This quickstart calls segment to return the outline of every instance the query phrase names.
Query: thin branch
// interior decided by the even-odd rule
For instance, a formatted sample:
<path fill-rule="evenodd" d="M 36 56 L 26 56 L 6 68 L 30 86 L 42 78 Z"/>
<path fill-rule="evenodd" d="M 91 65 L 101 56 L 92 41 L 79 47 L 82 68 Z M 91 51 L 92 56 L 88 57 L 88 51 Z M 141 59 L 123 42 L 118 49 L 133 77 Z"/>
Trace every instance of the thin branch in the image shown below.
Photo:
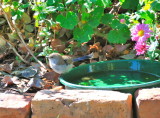
<path fill-rule="evenodd" d="M 31 56 L 32 54 L 32 56 L 42 67 L 46 69 L 45 65 L 34 56 L 34 55 L 25 42 L 20 31 L 17 27 L 15 23 L 15 21 L 13 21 L 13 24 L 16 31 L 21 41 L 24 45 L 30 54 Z"/>
<path fill-rule="evenodd" d="M 23 58 L 17 51 L 12 43 L 4 38 L 4 37 L 0 35 L 1 39 L 2 39 L 7 42 L 16 55 L 20 58 L 20 61 L 21 59 L 24 63 L 29 64 L 29 62 L 24 59 Z"/>
<path fill-rule="evenodd" d="M 14 31 L 14 28 L 12 27 L 12 23 L 10 19 L 7 17 L 9 17 L 5 11 L 4 10 L 1 3 L 0 4 L 0 9 L 2 10 L 7 21 L 11 30 Z"/>
<path fill-rule="evenodd" d="M 117 4 L 113 6 L 113 7 L 109 13 L 112 14 L 113 14 L 120 9 L 121 6 L 119 1 Z"/>
<path fill-rule="evenodd" d="M 15 23 L 15 21 L 13 21 L 9 20 L 8 16 L 5 11 L 4 11 L 1 3 L 0 2 L 0 7 L 2 10 L 4 14 L 11 29 L 13 32 L 15 30 L 19 37 L 21 42 L 22 42 L 30 54 L 31 56 L 32 54 L 32 56 L 42 67 L 46 69 L 45 65 L 35 57 L 31 50 L 30 50 L 24 40 L 20 31 L 17 27 Z"/>

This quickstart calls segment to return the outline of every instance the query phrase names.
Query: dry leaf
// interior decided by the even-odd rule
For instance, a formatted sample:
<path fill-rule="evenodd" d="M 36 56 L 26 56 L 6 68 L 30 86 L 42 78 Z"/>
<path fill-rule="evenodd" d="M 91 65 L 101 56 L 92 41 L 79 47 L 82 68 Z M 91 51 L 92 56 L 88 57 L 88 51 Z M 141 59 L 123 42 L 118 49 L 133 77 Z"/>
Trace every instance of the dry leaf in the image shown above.
<path fill-rule="evenodd" d="M 13 66 L 14 63 L 10 63 L 12 64 L 0 64 L 0 71 L 5 71 L 3 72 L 11 73 Z"/>
<path fill-rule="evenodd" d="M 5 84 L 7 84 L 5 86 L 11 85 L 14 84 L 20 84 L 20 81 L 18 80 L 19 78 L 15 76 L 12 77 L 11 75 L 5 75 L 1 81 Z"/>
<path fill-rule="evenodd" d="M 45 86 L 45 82 L 41 79 L 37 78 L 33 78 L 28 82 L 27 86 L 29 87 L 33 87 L 41 89 Z"/>
<path fill-rule="evenodd" d="M 120 54 L 124 52 L 123 51 L 127 49 L 130 45 L 131 44 L 127 44 L 123 45 L 114 45 L 116 52 L 116 53 Z"/>
<path fill-rule="evenodd" d="M 65 48 L 66 48 L 64 43 L 59 39 L 52 39 L 51 42 L 52 49 L 58 51 L 60 53 L 64 52 Z"/>
<path fill-rule="evenodd" d="M 109 52 L 113 50 L 114 50 L 113 46 L 109 45 L 105 45 L 103 48 L 103 51 L 108 53 Z"/>

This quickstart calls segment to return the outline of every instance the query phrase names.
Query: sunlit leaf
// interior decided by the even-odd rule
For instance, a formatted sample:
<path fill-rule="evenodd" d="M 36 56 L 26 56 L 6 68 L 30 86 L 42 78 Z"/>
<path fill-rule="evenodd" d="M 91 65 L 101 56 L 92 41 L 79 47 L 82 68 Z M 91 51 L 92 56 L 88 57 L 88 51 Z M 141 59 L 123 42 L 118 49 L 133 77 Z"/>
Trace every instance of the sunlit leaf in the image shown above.
<path fill-rule="evenodd" d="M 113 29 L 120 29 L 128 27 L 124 24 L 120 23 L 121 22 L 117 19 L 114 19 L 113 21 L 112 19 L 111 26 Z"/>
<path fill-rule="evenodd" d="M 121 5 L 126 1 L 124 0 L 119 0 L 119 1 L 121 4 Z"/>
<path fill-rule="evenodd" d="M 114 17 L 114 15 L 113 14 L 109 14 L 107 13 L 108 14 L 104 14 L 102 17 L 101 21 L 103 24 L 110 25 Z"/>
<path fill-rule="evenodd" d="M 67 0 L 66 5 L 71 4 L 69 3 L 74 3 L 78 0 Z"/>
<path fill-rule="evenodd" d="M 68 29 L 73 29 L 76 24 L 77 26 L 78 21 L 78 17 L 77 17 L 76 13 L 70 11 L 70 12 L 67 13 L 66 16 L 61 15 L 61 14 L 57 16 L 56 21 L 59 22 L 62 27 Z"/>
<path fill-rule="evenodd" d="M 103 8 L 110 7 L 112 3 L 111 0 L 97 0 L 96 3 L 101 7 L 105 7 Z"/>
<path fill-rule="evenodd" d="M 87 25 L 85 25 L 82 29 L 78 28 L 75 29 L 73 33 L 75 41 L 76 39 L 77 41 L 82 43 L 85 42 L 89 41 L 91 39 L 92 35 L 94 32 L 92 28 L 93 27 L 91 27 Z"/>
<path fill-rule="evenodd" d="M 32 25 L 25 25 L 24 29 L 29 32 L 33 32 L 34 30 L 34 26 Z"/>
<path fill-rule="evenodd" d="M 92 15 L 89 17 L 88 24 L 89 25 L 94 28 L 98 26 L 100 23 L 101 18 L 104 12 L 104 9 L 102 7 L 98 7 L 97 9 L 96 7 L 94 11 L 90 13 Z"/>
<path fill-rule="evenodd" d="M 112 30 L 108 33 L 108 37 L 107 38 L 110 43 L 114 43 L 119 44 L 126 43 L 126 42 L 130 37 L 130 33 L 129 29 L 125 28 L 126 29 Z"/>
<path fill-rule="evenodd" d="M 129 9 L 136 10 L 139 3 L 139 0 L 134 0 L 134 3 L 133 0 L 125 0 L 122 5 L 122 8 L 125 9 Z"/>
<path fill-rule="evenodd" d="M 149 11 L 140 11 L 142 12 L 138 12 L 141 18 L 145 19 L 146 21 L 145 22 L 146 24 L 150 24 L 154 21 L 155 17 L 155 15 Z"/>
<path fill-rule="evenodd" d="M 23 13 L 22 17 L 23 21 L 23 22 L 27 24 L 31 22 L 31 18 L 30 17 L 27 13 Z"/>
<path fill-rule="evenodd" d="M 152 9 L 156 11 L 160 11 L 160 1 L 154 1 L 151 5 Z"/>

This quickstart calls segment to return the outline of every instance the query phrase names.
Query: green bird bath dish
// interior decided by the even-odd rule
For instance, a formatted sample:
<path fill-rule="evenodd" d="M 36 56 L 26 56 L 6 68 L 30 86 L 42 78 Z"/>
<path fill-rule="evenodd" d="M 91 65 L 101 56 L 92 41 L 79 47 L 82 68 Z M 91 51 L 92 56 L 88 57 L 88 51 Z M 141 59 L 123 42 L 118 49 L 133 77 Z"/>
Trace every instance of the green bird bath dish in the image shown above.
<path fill-rule="evenodd" d="M 69 72 L 65 73 L 60 76 L 60 82 L 64 85 L 66 89 L 85 89 L 104 90 L 115 90 L 123 92 L 132 93 L 137 89 L 142 88 L 147 88 L 156 87 L 160 86 L 160 62 L 147 60 L 116 60 L 112 61 L 105 61 L 88 64 L 73 68 Z"/>

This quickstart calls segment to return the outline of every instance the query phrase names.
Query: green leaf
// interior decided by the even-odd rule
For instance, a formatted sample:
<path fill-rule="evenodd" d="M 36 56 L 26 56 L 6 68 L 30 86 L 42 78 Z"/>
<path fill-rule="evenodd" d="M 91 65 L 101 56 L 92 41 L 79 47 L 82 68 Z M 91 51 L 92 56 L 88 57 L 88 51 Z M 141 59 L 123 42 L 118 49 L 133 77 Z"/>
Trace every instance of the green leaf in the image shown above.
<path fill-rule="evenodd" d="M 29 3 L 25 4 L 20 5 L 20 7 L 24 9 L 25 8 L 29 7 Z"/>
<path fill-rule="evenodd" d="M 109 13 L 105 14 L 102 16 L 101 21 L 103 24 L 110 25 L 114 17 L 114 15 L 112 14 L 107 14 Z"/>
<path fill-rule="evenodd" d="M 46 19 L 47 15 L 44 13 L 42 12 L 38 14 L 38 20 Z"/>
<path fill-rule="evenodd" d="M 73 33 L 74 37 L 74 39 L 81 43 L 89 41 L 91 39 L 92 35 L 94 32 L 92 28 L 93 27 L 88 26 L 90 25 L 85 25 L 82 29 L 78 28 L 75 29 Z"/>
<path fill-rule="evenodd" d="M 112 19 L 111 26 L 113 29 L 120 29 L 128 27 L 124 24 L 120 23 L 120 21 L 116 19 L 114 19 L 113 21 Z"/>
<path fill-rule="evenodd" d="M 12 3 L 15 8 L 18 8 L 19 4 L 19 3 L 15 1 Z"/>
<path fill-rule="evenodd" d="M 3 2 L 10 2 L 12 0 L 3 0 Z"/>
<path fill-rule="evenodd" d="M 149 11 L 142 11 L 137 13 L 139 14 L 141 18 L 145 19 L 147 21 L 144 23 L 149 24 L 153 23 L 153 22 L 155 18 L 155 15 Z"/>
<path fill-rule="evenodd" d="M 125 1 L 126 0 L 119 0 L 120 4 L 122 5 Z"/>
<path fill-rule="evenodd" d="M 69 3 L 74 3 L 78 0 L 67 0 L 66 5 L 71 4 Z"/>
<path fill-rule="evenodd" d="M 90 14 L 89 13 L 83 12 L 81 18 L 81 20 L 87 21 L 89 18 Z"/>
<path fill-rule="evenodd" d="M 23 22 L 26 24 L 31 23 L 31 19 L 29 15 L 27 13 L 23 13 L 22 18 Z"/>
<path fill-rule="evenodd" d="M 108 33 L 108 37 L 107 38 L 110 43 L 119 44 L 126 43 L 126 42 L 130 37 L 130 33 L 129 29 L 125 28 L 126 29 L 112 30 Z"/>
<path fill-rule="evenodd" d="M 47 13 L 52 13 L 56 12 L 57 8 L 54 6 L 48 6 L 50 7 L 46 7 L 46 9 L 45 9 Z"/>
<path fill-rule="evenodd" d="M 61 14 L 57 16 L 56 21 L 58 21 L 63 28 L 70 29 L 72 30 L 74 27 L 75 26 L 78 24 L 78 18 L 76 14 L 76 13 L 70 11 L 70 12 L 67 13 L 66 16 L 61 15 Z"/>
<path fill-rule="evenodd" d="M 151 4 L 151 8 L 156 11 L 160 11 L 160 1 L 155 1 Z"/>
<path fill-rule="evenodd" d="M 124 14 L 121 14 L 118 16 L 119 20 L 124 19 L 125 19 L 125 23 L 128 24 L 130 24 L 130 20 L 129 22 L 130 17 L 129 16 Z"/>
<path fill-rule="evenodd" d="M 58 3 L 58 5 L 56 7 L 58 11 L 60 11 L 64 10 L 64 5 L 62 3 Z"/>
<path fill-rule="evenodd" d="M 97 0 L 97 5 L 100 7 L 105 7 L 103 8 L 110 7 L 112 3 L 111 0 Z"/>
<path fill-rule="evenodd" d="M 139 0 L 133 0 L 135 1 L 131 0 L 125 0 L 123 4 L 122 3 L 122 8 L 125 9 L 127 9 L 136 10 L 138 6 L 139 2 Z"/>
<path fill-rule="evenodd" d="M 46 2 L 47 6 L 52 6 L 55 2 L 55 0 L 47 0 Z"/>
<path fill-rule="evenodd" d="M 94 28 L 98 26 L 100 23 L 101 18 L 103 14 L 104 10 L 102 7 L 98 7 L 97 9 L 96 7 L 94 11 L 90 13 L 91 15 L 89 18 L 88 25 L 89 25 Z"/>
<path fill-rule="evenodd" d="M 24 12 L 23 8 L 22 10 L 20 9 L 19 9 L 15 11 L 14 9 L 11 9 L 12 18 L 13 20 L 20 19 Z"/>
<path fill-rule="evenodd" d="M 32 25 L 25 25 L 24 29 L 28 32 L 33 32 L 34 30 L 34 26 Z"/>

